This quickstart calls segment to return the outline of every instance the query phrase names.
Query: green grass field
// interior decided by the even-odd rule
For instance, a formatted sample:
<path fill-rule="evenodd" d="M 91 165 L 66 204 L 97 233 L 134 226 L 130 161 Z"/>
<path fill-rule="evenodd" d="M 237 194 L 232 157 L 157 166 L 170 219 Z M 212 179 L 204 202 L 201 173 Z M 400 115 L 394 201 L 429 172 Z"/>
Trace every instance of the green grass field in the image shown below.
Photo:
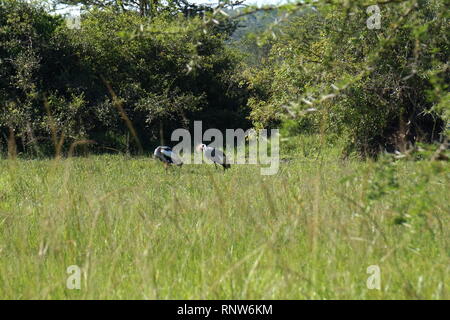
<path fill-rule="evenodd" d="M 147 157 L 131 158 L 124 156 L 95 156 L 57 160 L 0 160 L 0 298 L 41 299 L 386 299 L 449 299 L 450 268 L 449 203 L 450 170 L 448 162 L 410 161 L 378 161 L 340 160 L 336 153 L 330 152 L 325 156 L 311 156 L 297 149 L 299 156 L 281 165 L 279 173 L 273 176 L 261 176 L 258 166 L 233 166 L 226 174 L 210 165 L 188 165 L 165 172 L 161 164 Z M 81 290 L 70 290 L 66 287 L 67 267 L 78 264 L 82 271 Z M 378 265 L 381 272 L 381 290 L 369 290 L 366 284 L 368 278 L 367 267 Z"/>

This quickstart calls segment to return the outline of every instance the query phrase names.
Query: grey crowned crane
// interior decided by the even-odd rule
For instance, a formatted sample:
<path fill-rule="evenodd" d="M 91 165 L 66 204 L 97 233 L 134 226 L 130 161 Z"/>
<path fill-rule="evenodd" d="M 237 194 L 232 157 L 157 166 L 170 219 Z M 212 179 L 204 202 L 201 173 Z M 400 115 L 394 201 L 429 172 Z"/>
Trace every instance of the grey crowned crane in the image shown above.
<path fill-rule="evenodd" d="M 165 168 L 167 169 L 167 167 L 173 164 L 182 167 L 183 163 L 178 155 L 174 152 L 173 152 L 171 148 L 167 146 L 159 146 L 155 149 L 154 153 L 154 157 L 163 162 Z"/>
<path fill-rule="evenodd" d="M 206 158 L 212 161 L 217 168 L 217 164 L 218 164 L 222 166 L 224 170 L 228 169 L 232 166 L 227 162 L 226 156 L 221 150 L 211 147 L 204 145 L 206 144 L 202 144 L 199 146 L 199 150 L 201 150 Z"/>

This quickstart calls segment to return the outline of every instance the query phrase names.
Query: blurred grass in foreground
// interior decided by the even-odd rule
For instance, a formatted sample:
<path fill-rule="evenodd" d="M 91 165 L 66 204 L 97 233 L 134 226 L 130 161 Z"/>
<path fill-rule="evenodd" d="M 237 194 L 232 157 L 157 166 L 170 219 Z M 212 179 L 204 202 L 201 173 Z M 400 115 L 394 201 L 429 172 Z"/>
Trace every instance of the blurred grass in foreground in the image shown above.
<path fill-rule="evenodd" d="M 261 176 L 258 166 L 233 166 L 226 174 L 210 165 L 188 165 L 165 172 L 160 163 L 148 158 L 128 158 L 124 156 L 97 156 L 56 160 L 0 160 L 0 298 L 39 299 L 322 299 L 449 299 L 450 268 L 449 203 L 450 170 L 448 162 L 382 160 L 378 161 L 339 160 L 338 153 L 330 149 L 325 156 L 319 152 L 313 156 L 299 150 L 299 156 L 281 164 L 279 173 L 274 176 Z M 81 291 L 66 289 L 67 269 L 71 264 L 82 267 Z M 381 272 L 381 290 L 369 290 L 366 285 L 369 265 L 379 265 Z"/>

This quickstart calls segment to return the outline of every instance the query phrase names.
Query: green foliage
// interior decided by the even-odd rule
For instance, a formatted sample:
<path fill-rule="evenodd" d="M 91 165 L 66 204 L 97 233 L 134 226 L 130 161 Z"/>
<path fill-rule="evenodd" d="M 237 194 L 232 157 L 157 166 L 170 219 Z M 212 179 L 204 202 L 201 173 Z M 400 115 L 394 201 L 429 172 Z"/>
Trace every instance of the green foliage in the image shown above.
<path fill-rule="evenodd" d="M 250 88 L 254 89 L 253 98 L 248 101 L 252 110 L 251 117 L 257 126 L 267 126 L 289 118 L 298 119 L 298 132 L 305 126 L 305 121 L 314 125 L 317 133 L 339 133 L 348 137 L 348 150 L 356 150 L 364 155 L 373 155 L 382 150 L 406 150 L 408 143 L 428 142 L 440 139 L 448 121 L 448 91 L 449 87 L 448 66 L 449 55 L 447 13 L 441 1 L 410 1 L 381 5 L 381 29 L 370 30 L 366 25 L 367 16 L 365 4 L 355 3 L 336 4 L 316 3 L 315 10 L 301 9 L 301 14 L 294 16 L 273 32 L 276 37 L 266 63 L 260 68 L 249 72 Z M 312 107 L 319 110 L 314 113 L 305 112 Z"/>
<path fill-rule="evenodd" d="M 341 149 L 333 147 L 317 150 L 317 134 L 290 141 L 291 162 L 281 164 L 279 175 L 261 177 L 258 166 L 233 166 L 225 175 L 215 170 L 213 165 L 188 165 L 165 172 L 161 164 L 143 157 L 131 157 L 106 155 L 46 161 L 0 161 L 0 245 L 2 257 L 0 261 L 0 297 L 30 299 L 327 299 L 449 299 L 445 285 L 450 282 L 448 269 L 450 229 L 448 193 L 450 175 L 447 164 L 425 161 L 341 161 L 338 155 Z M 66 289 L 67 267 L 76 264 L 82 269 L 81 291 Z M 366 267 L 376 264 L 381 268 L 381 290 L 368 290 Z M 392 223 L 400 217 L 407 221 L 401 224 Z"/>
<path fill-rule="evenodd" d="M 365 182 L 366 190 L 364 193 L 364 205 L 361 206 L 365 212 L 369 212 L 378 207 L 383 207 L 385 211 L 389 213 L 388 223 L 395 225 L 403 225 L 414 233 L 422 231 L 426 229 L 430 232 L 430 221 L 436 218 L 438 223 L 443 223 L 435 214 L 435 207 L 439 206 L 440 200 L 430 190 L 432 183 L 443 187 L 448 184 L 447 180 L 450 173 L 448 166 L 445 162 L 440 162 L 425 160 L 419 160 L 412 158 L 397 158 L 387 154 L 383 154 L 378 160 L 365 169 L 369 177 Z M 357 174 L 352 174 L 342 179 L 341 183 L 347 184 L 352 183 L 362 183 L 360 178 L 361 172 Z"/>
<path fill-rule="evenodd" d="M 168 139 L 173 129 L 181 127 L 189 128 L 194 120 L 204 120 L 204 126 L 222 128 L 237 126 L 249 127 L 246 108 L 247 90 L 238 71 L 240 58 L 236 51 L 225 47 L 226 34 L 215 25 L 207 25 L 199 16 L 189 17 L 162 12 L 150 19 L 131 10 L 119 13 L 113 7 L 107 6 L 99 8 L 94 7 L 82 15 L 81 29 L 68 29 L 61 17 L 49 15 L 44 9 L 18 1 L 0 2 L 0 65 L 0 130 L 5 130 L 2 139 L 6 145 L 7 130 L 12 129 L 18 141 L 20 151 L 28 152 L 45 152 L 61 138 L 65 151 L 76 140 L 95 139 L 99 148 L 137 151 L 137 144 L 128 144 L 129 125 L 122 119 L 124 113 L 138 134 L 138 138 L 146 148 L 156 141 L 164 138 Z"/>
<path fill-rule="evenodd" d="M 249 118 L 256 128 L 280 127 L 282 132 L 280 170 L 276 176 L 261 176 L 258 166 L 234 166 L 224 174 L 217 174 L 213 166 L 188 165 L 165 172 L 162 166 L 148 158 L 110 155 L 44 160 L 0 160 L 0 297 L 39 299 L 100 299 L 104 298 L 149 299 L 403 299 L 448 299 L 449 221 L 448 189 L 450 178 L 448 162 L 449 154 L 448 143 L 427 144 L 449 133 L 448 13 L 440 1 L 387 1 L 382 6 L 382 30 L 368 30 L 366 24 L 365 1 L 302 1 L 275 12 L 283 21 L 268 28 L 266 33 L 241 37 L 241 43 L 229 41 L 237 22 L 219 9 L 180 7 L 175 2 L 137 1 L 128 9 L 129 1 L 60 1 L 86 4 L 80 30 L 69 30 L 61 17 L 49 14 L 43 8 L 17 0 L 0 0 L 0 151 L 6 153 L 16 142 L 18 151 L 34 157 L 72 150 L 76 144 L 97 143 L 93 150 L 137 151 L 141 143 L 146 150 L 159 138 L 166 138 L 174 128 L 191 126 L 193 120 L 204 120 L 204 128 L 249 128 Z M 83 275 L 82 290 L 67 290 L 64 275 L 69 265 L 80 265 Z M 367 290 L 367 266 L 378 264 L 382 271 L 382 289 Z M 373 155 L 381 149 L 397 152 L 362 161 L 358 155 Z M 130 135 L 130 122 L 138 137 L 134 141 Z M 150 10 L 149 4 L 157 4 L 157 10 Z M 251 14 L 252 7 L 240 13 Z"/>

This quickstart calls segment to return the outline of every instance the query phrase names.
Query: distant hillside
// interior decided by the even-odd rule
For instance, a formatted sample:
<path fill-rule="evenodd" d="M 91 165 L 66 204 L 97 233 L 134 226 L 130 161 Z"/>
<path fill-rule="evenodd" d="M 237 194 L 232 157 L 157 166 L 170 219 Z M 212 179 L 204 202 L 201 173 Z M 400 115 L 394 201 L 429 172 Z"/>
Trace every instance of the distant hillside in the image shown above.
<path fill-rule="evenodd" d="M 275 22 L 279 14 L 279 10 L 275 9 L 268 11 L 257 11 L 247 15 L 242 16 L 239 20 L 236 31 L 232 34 L 231 38 L 227 41 L 228 45 L 239 50 L 246 55 L 245 62 L 249 65 L 254 66 L 258 66 L 267 56 L 270 50 L 270 45 L 261 46 L 258 42 L 258 35 L 261 35 L 265 31 L 269 29 L 271 25 Z M 238 10 L 231 10 L 228 12 L 231 16 L 240 14 L 243 11 L 236 9 Z"/>
<path fill-rule="evenodd" d="M 268 28 L 272 23 L 274 23 L 278 15 L 278 11 L 279 10 L 275 9 L 271 11 L 257 11 L 251 14 L 243 16 L 240 20 L 237 29 L 232 36 L 232 41 L 238 41 L 240 40 L 250 33 L 258 33 L 262 32 Z M 241 12 L 235 9 L 234 14 L 238 14 Z"/>

